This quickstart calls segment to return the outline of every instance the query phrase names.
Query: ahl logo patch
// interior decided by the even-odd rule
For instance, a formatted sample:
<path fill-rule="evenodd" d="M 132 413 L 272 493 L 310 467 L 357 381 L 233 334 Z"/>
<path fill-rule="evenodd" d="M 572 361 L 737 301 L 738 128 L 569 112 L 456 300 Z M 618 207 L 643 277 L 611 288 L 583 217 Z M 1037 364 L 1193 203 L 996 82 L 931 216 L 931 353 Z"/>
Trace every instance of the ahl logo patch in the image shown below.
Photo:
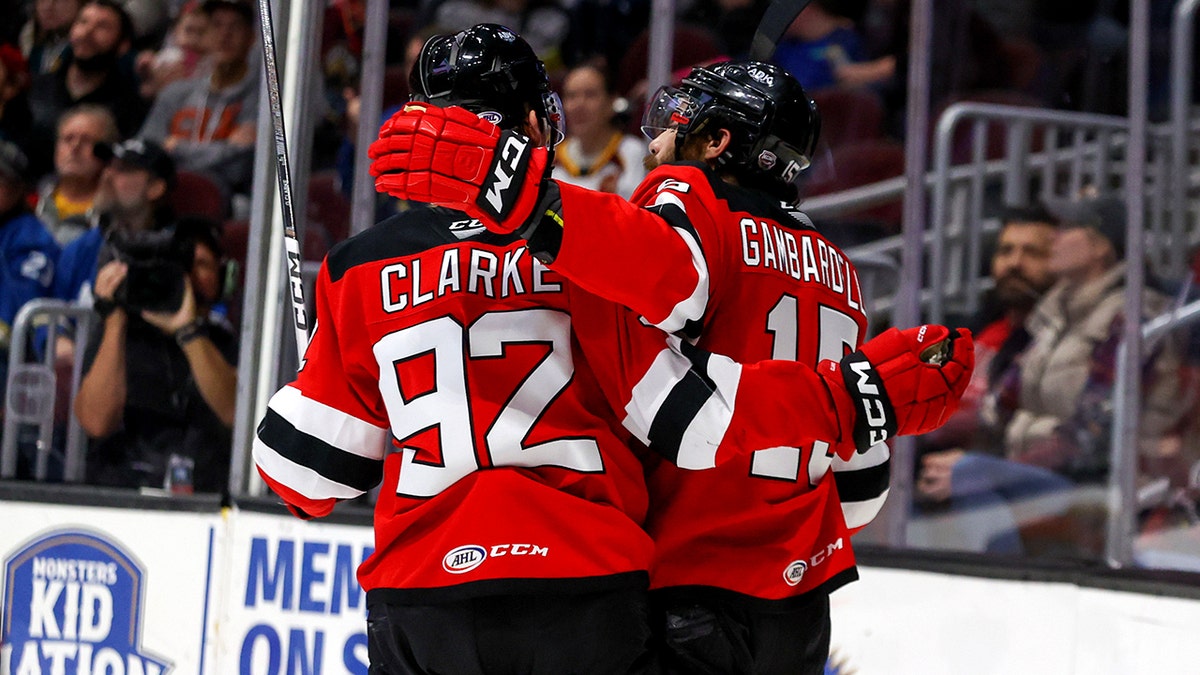
<path fill-rule="evenodd" d="M 502 114 L 496 111 L 484 111 L 477 114 L 478 117 L 499 126 L 503 120 Z"/>
<path fill-rule="evenodd" d="M 96 533 L 64 529 L 39 536 L 5 559 L 3 617 L 0 638 L 0 670 L 6 673 L 59 673 L 64 672 L 79 673 L 136 673 L 160 675 L 170 670 L 173 664 L 144 651 L 140 643 L 145 575 L 139 562 L 113 542 Z"/>
<path fill-rule="evenodd" d="M 485 561 L 488 554 L 484 547 L 477 545 L 465 545 L 454 548 L 443 557 L 442 566 L 445 571 L 452 574 L 462 574 L 473 570 Z"/>
<path fill-rule="evenodd" d="M 802 560 L 796 560 L 789 564 L 785 569 L 783 573 L 784 581 L 790 586 L 795 586 L 800 583 L 809 564 Z"/>

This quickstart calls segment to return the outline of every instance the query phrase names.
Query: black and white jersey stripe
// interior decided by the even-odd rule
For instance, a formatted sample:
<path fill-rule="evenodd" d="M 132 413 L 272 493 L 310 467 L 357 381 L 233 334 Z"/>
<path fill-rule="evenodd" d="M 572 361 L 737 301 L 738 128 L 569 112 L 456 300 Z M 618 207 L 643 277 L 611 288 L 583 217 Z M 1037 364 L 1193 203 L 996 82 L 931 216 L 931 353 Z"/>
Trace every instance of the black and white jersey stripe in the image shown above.
<path fill-rule="evenodd" d="M 890 449 L 886 443 L 880 443 L 870 447 L 866 453 L 855 453 L 848 461 L 836 457 L 831 465 L 841 502 L 845 524 L 852 529 L 862 527 L 871 522 L 883 506 L 889 492 L 890 470 Z"/>
<path fill-rule="evenodd" d="M 668 190 L 664 190 L 657 195 L 653 204 L 646 207 L 650 211 L 655 212 L 671 226 L 690 251 L 693 266 L 698 276 L 696 285 L 689 296 L 674 306 L 670 314 L 655 326 L 669 333 L 679 332 L 694 337 L 699 334 L 696 329 L 702 322 L 708 301 L 710 280 L 708 266 L 697 234 L 687 215 L 685 206 L 679 198 Z"/>
<path fill-rule="evenodd" d="M 687 469 L 703 469 L 715 466 L 717 449 L 730 424 L 741 373 L 741 365 L 723 356 L 709 354 L 674 336 L 668 336 L 666 346 L 634 387 L 625 411 L 624 426 L 646 445 L 678 466 Z"/>
<path fill-rule="evenodd" d="M 304 396 L 300 390 L 290 385 L 284 387 L 272 397 L 253 444 L 253 459 L 268 475 L 309 499 L 352 499 L 367 492 L 381 481 L 388 434 L 387 430 Z"/>

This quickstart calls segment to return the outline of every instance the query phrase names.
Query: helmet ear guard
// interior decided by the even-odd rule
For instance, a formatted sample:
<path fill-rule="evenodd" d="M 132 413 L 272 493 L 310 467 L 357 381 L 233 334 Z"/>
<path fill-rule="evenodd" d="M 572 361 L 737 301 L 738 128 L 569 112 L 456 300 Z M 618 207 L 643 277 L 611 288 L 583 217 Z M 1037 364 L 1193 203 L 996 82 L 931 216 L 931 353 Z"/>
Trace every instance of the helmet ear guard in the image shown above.
<path fill-rule="evenodd" d="M 563 105 L 558 93 L 551 91 L 542 94 L 542 105 L 546 115 L 542 120 L 544 134 L 550 147 L 556 146 L 566 138 L 566 123 Z"/>
<path fill-rule="evenodd" d="M 668 128 L 677 129 L 676 150 L 681 151 L 688 135 L 702 133 L 712 125 L 729 130 L 732 139 L 726 150 L 714 162 L 718 168 L 785 201 L 796 201 L 799 175 L 811 163 L 820 129 L 820 118 L 814 102 L 791 75 L 774 65 L 753 61 L 737 61 L 696 68 L 684 79 L 681 87 L 662 87 L 647 108 L 643 121 L 643 132 L 652 138 Z"/>

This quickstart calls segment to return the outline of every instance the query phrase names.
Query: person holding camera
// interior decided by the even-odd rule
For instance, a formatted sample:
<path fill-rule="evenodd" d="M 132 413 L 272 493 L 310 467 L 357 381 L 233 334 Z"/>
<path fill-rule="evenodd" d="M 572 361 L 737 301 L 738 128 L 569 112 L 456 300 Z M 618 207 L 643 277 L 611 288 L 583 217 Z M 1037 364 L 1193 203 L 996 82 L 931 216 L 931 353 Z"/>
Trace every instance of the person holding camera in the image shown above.
<path fill-rule="evenodd" d="M 230 326 L 211 310 L 220 298 L 222 252 L 218 230 L 209 220 L 185 219 L 160 229 L 121 226 L 121 211 L 134 205 L 121 203 L 107 230 L 92 291 L 95 309 L 102 317 L 88 338 L 84 372 L 73 412 L 90 438 L 86 476 L 89 484 L 123 487 L 165 487 L 177 492 L 223 492 L 227 482 L 236 392 L 236 341 Z M 153 165 L 162 148 L 134 139 L 113 148 L 113 172 L 149 171 L 130 167 Z M 149 193 L 143 189 L 143 209 L 149 208 Z"/>
<path fill-rule="evenodd" d="M 101 173 L 93 207 L 87 214 L 87 229 L 84 234 L 65 246 L 60 257 L 54 281 L 54 297 L 91 306 L 93 301 L 92 286 L 100 266 L 113 256 L 105 247 L 106 239 L 115 231 L 146 231 L 159 229 L 174 219 L 170 203 L 176 175 L 175 163 L 163 148 L 152 141 L 135 138 L 116 144 L 97 143 L 92 151 L 105 165 Z"/>

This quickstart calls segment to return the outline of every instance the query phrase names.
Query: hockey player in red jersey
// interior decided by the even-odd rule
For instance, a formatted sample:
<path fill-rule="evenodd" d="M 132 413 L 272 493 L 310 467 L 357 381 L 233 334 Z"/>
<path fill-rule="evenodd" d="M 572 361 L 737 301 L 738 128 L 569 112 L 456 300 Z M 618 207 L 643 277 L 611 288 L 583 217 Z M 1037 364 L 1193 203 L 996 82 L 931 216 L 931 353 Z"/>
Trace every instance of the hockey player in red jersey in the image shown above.
<path fill-rule="evenodd" d="M 368 598 L 368 646 L 373 673 L 623 673 L 652 669 L 645 597 L 653 545 L 643 529 L 648 496 L 631 431 L 682 466 L 709 467 L 743 449 L 839 437 L 838 452 L 854 457 L 857 396 L 836 368 L 824 373 L 790 362 L 744 366 L 695 348 L 639 322 L 628 312 L 569 283 L 529 255 L 521 238 L 494 234 L 462 211 L 416 207 L 332 249 L 318 274 L 316 326 L 296 380 L 274 395 L 259 428 L 253 454 L 261 476 L 299 517 L 318 517 L 383 481 L 375 516 L 376 551 L 358 570 Z M 502 26 L 478 26 L 453 36 L 435 36 L 424 47 L 412 80 L 419 99 L 464 105 L 509 129 L 520 129 L 530 145 L 550 145 L 556 112 L 545 75 L 526 43 Z M 940 337 L 931 331 L 900 353 L 869 356 L 883 377 L 911 377 L 922 369 L 914 354 Z M 939 411 L 956 384 L 938 377 L 943 394 L 900 407 L 918 414 Z M 390 437 L 399 451 L 384 452 Z"/>
<path fill-rule="evenodd" d="M 575 363 L 571 348 L 570 294 L 561 277 L 530 258 L 516 237 L 494 235 L 461 211 L 414 207 L 333 248 L 322 265 L 316 286 L 316 326 L 296 380 L 273 396 L 254 443 L 255 462 L 266 483 L 301 517 L 326 516 L 338 500 L 354 498 L 384 481 L 375 509 L 376 547 L 357 572 L 368 602 L 368 648 L 372 674 L 479 673 L 653 672 L 645 594 L 652 544 L 642 528 L 647 498 L 640 461 L 589 373 Z M 480 26 L 455 35 L 436 36 L 426 43 L 413 74 L 413 91 L 477 109 L 506 128 L 518 129 L 549 146 L 557 113 L 543 67 L 524 40 L 500 26 Z M 390 437 L 399 451 L 385 452 Z"/>
<path fill-rule="evenodd" d="M 686 337 L 689 344 L 748 363 L 775 357 L 840 372 L 859 409 L 853 432 L 859 454 L 840 455 L 834 435 L 799 446 L 749 450 L 712 471 L 686 472 L 667 462 L 651 463 L 651 509 L 647 525 L 657 548 L 651 583 L 661 608 L 668 669 L 680 673 L 822 673 L 829 647 L 829 592 L 857 577 L 849 537 L 873 517 L 886 496 L 888 449 L 882 441 L 894 433 L 922 433 L 937 427 L 962 391 L 934 398 L 923 387 L 971 369 L 970 334 L 933 327 L 888 331 L 860 348 L 867 327 L 854 266 L 795 209 L 797 175 L 808 163 L 820 126 L 815 106 L 791 76 L 769 64 L 740 61 L 693 70 L 681 88 L 663 88 L 651 104 L 645 120 L 655 167 L 629 203 L 546 179 L 544 154 L 455 110 L 418 109 L 400 113 L 390 121 L 371 150 L 378 187 L 398 197 L 455 205 L 495 230 L 519 232 L 537 258 L 579 285 L 631 307 L 659 327 Z M 685 433 L 675 421 L 706 403 L 668 396 L 648 412 L 650 433 L 639 437 L 652 446 Z M 910 356 L 933 335 L 941 350 L 900 378 L 877 371 L 883 353 Z M 785 403 L 761 412 L 762 418 L 790 414 Z M 869 392 L 883 394 L 888 404 L 876 405 Z M 821 396 L 800 405 L 823 407 Z M 823 412 L 836 418 L 837 405 Z"/>

